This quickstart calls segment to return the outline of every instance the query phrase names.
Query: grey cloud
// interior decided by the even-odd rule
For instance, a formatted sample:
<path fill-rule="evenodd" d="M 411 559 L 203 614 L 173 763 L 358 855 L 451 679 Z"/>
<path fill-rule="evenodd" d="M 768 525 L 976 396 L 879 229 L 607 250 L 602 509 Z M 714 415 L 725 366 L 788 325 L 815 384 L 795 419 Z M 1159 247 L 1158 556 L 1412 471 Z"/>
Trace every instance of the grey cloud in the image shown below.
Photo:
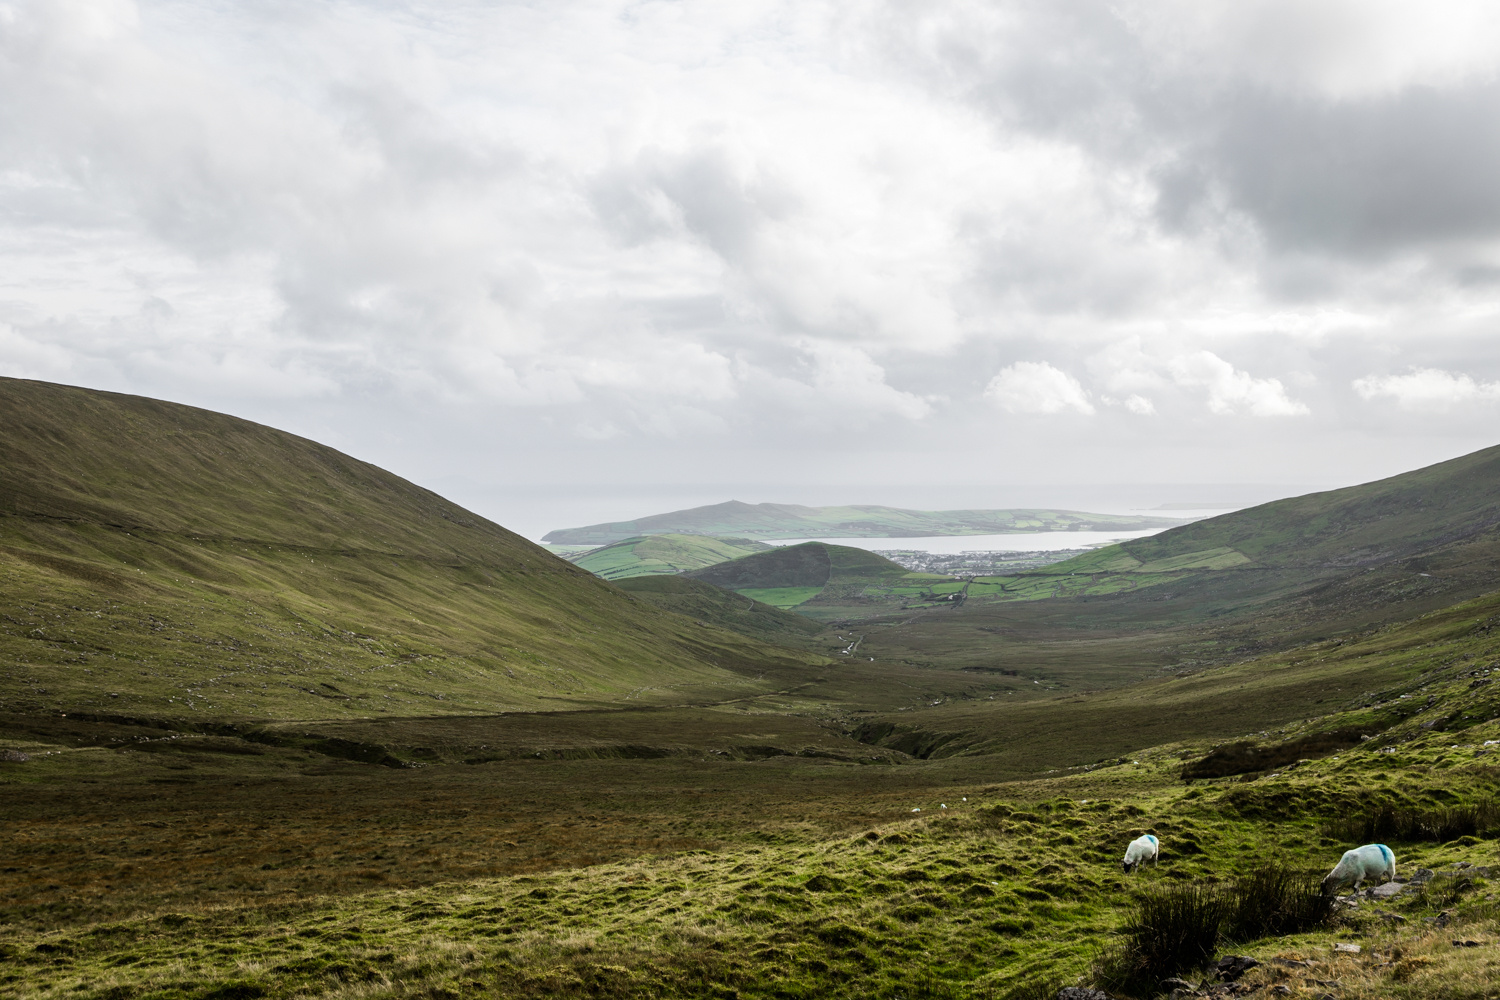
<path fill-rule="evenodd" d="M 1291 85 L 1275 87 L 1157 47 L 1132 28 L 1116 4 L 1104 0 L 1011 4 L 1008 17 L 989 24 L 975 12 L 939 7 L 929 14 L 932 31 L 907 33 L 889 42 L 897 53 L 917 45 L 931 85 L 982 106 L 999 129 L 1019 129 L 1074 144 L 1100 159 L 1102 167 L 1136 170 L 1156 188 L 1156 217 L 1168 229 L 1193 235 L 1224 223 L 1226 214 L 1243 213 L 1275 248 L 1313 251 L 1358 258 L 1430 249 L 1435 244 L 1500 239 L 1500 84 L 1492 78 L 1442 86 L 1422 82 L 1369 95 L 1331 97 Z M 1473 261 L 1454 261 L 1455 276 Z"/>

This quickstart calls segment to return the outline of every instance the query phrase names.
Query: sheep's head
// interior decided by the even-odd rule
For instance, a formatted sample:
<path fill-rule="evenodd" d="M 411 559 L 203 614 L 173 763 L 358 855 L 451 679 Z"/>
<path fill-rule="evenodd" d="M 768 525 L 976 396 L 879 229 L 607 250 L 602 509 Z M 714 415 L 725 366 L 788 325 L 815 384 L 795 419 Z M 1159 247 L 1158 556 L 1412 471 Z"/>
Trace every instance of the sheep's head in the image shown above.
<path fill-rule="evenodd" d="M 1127 874 L 1131 873 L 1138 864 L 1127 860 L 1123 862 L 1123 871 Z"/>

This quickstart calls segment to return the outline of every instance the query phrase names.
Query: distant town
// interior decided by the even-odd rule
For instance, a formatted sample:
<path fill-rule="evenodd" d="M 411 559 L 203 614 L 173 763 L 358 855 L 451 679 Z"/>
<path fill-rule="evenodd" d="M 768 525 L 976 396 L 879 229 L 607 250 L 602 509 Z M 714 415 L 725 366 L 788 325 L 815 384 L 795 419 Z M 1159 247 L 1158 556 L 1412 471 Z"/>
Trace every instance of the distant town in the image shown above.
<path fill-rule="evenodd" d="M 958 576 L 979 576 L 1004 575 L 1060 562 L 1089 551 L 1083 548 L 1040 551 L 965 551 L 958 553 L 935 553 L 917 550 L 873 550 L 879 555 L 912 571 Z"/>

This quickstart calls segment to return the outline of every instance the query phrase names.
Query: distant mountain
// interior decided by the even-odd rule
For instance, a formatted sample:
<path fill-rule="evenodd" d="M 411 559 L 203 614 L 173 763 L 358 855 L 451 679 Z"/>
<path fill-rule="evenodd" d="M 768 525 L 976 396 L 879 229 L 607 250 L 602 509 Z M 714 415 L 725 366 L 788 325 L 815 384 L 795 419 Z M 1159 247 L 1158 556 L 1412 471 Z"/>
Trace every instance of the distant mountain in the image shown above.
<path fill-rule="evenodd" d="M 819 542 L 810 542 L 771 549 L 684 575 L 780 608 L 795 608 L 799 614 L 825 619 L 863 617 L 911 606 L 929 606 L 935 602 L 955 602 L 964 584 L 942 575 L 912 572 L 885 558 L 862 549 Z"/>
<path fill-rule="evenodd" d="M 763 687 L 752 680 L 770 665 L 826 661 L 713 628 L 639 601 L 519 536 L 399 477 L 304 438 L 227 415 L 140 397 L 0 377 L 0 713 L 124 713 L 134 718 L 319 718 L 441 714 L 591 706 L 644 698 L 671 701 Z"/>
<path fill-rule="evenodd" d="M 626 521 L 555 530 L 543 537 L 546 543 L 576 545 L 606 545 L 636 536 L 670 533 L 760 539 L 953 536 L 1031 532 L 1099 530 L 1114 531 L 1160 530 L 1189 522 L 1180 519 L 1130 515 L 1114 515 L 1044 509 L 922 511 L 871 505 L 818 507 L 765 503 L 728 502 Z"/>
<path fill-rule="evenodd" d="M 632 537 L 603 547 L 565 555 L 566 559 L 604 579 L 615 581 L 647 575 L 675 574 L 703 568 L 771 548 L 768 544 L 747 539 L 724 539 L 701 535 L 659 534 Z"/>

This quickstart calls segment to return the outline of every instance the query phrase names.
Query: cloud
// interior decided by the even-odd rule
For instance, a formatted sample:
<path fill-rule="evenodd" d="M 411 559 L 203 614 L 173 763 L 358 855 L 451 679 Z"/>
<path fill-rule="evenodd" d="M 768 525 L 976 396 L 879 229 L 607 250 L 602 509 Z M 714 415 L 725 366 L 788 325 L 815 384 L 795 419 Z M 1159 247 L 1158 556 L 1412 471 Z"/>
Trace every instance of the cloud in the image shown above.
<path fill-rule="evenodd" d="M 841 409 L 852 408 L 855 413 L 884 414 L 916 421 L 932 413 L 932 402 L 915 394 L 897 389 L 887 384 L 885 370 L 873 361 L 865 351 L 847 345 L 823 343 L 806 343 L 803 347 L 815 363 L 810 386 L 820 403 Z"/>
<path fill-rule="evenodd" d="M 1070 411 L 1088 415 L 1096 412 L 1088 394 L 1076 378 L 1044 362 L 1020 361 L 1001 369 L 987 385 L 983 395 L 1007 412 L 1021 414 L 1053 414 Z"/>
<path fill-rule="evenodd" d="M 579 5 L 200 4 L 187 0 L 0 0 L 0 89 L 27 99 L 0 103 L 0 370 L 188 401 L 315 433 L 372 458 L 398 453 L 419 467 L 519 469 L 514 456 L 535 453 L 543 476 L 618 461 L 616 473 L 676 480 L 707 473 L 704 455 L 771 454 L 770 476 L 804 452 L 811 469 L 876 426 L 883 446 L 944 470 L 995 468 L 972 457 L 991 443 L 982 432 L 995 411 L 1085 415 L 1102 408 L 1161 420 L 1110 420 L 1108 454 L 1093 422 L 1040 421 L 1031 432 L 1038 477 L 1087 453 L 1108 464 L 1143 449 L 1200 456 L 1221 447 L 1222 422 L 1189 419 L 1204 413 L 1305 417 L 1298 421 L 1242 420 L 1237 434 L 1378 465 L 1391 455 L 1377 410 L 1330 388 L 1358 381 L 1369 400 L 1487 399 L 1500 362 L 1493 335 L 1500 270 L 1500 135 L 1484 126 L 1500 103 L 1500 16 L 1491 4 L 1342 0 L 1070 0 L 1066 4 L 812 0 L 699 5 L 611 0 Z M 1474 408 L 1430 403 L 1449 450 L 1477 435 Z M 1418 392 L 1413 380 L 1439 369 L 1474 373 Z M 1395 357 L 1416 372 L 1359 378 Z"/>
<path fill-rule="evenodd" d="M 1305 405 L 1288 397 L 1281 382 L 1274 378 L 1255 378 L 1209 351 L 1200 351 L 1173 360 L 1169 366 L 1172 375 L 1179 385 L 1208 389 L 1207 404 L 1210 411 L 1216 414 L 1228 414 L 1242 411 L 1254 416 L 1300 416 L 1311 412 Z"/>
<path fill-rule="evenodd" d="M 1441 369 L 1418 368 L 1405 375 L 1369 376 L 1354 380 L 1353 387 L 1361 398 L 1370 401 L 1383 397 L 1393 399 L 1401 409 L 1411 411 L 1444 411 L 1466 403 L 1481 403 L 1500 402 L 1500 382 L 1481 382 L 1464 373 L 1455 374 Z"/>

